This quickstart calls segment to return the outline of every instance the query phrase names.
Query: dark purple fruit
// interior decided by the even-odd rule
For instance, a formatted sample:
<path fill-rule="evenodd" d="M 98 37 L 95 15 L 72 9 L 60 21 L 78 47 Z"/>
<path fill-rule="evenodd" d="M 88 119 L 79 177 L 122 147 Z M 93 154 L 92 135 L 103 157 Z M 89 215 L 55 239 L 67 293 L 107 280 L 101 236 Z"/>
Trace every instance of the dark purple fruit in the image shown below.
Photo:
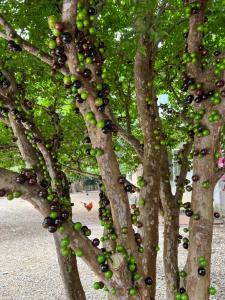
<path fill-rule="evenodd" d="M 55 233 L 57 230 L 57 226 L 52 225 L 48 227 L 48 231 L 51 233 Z"/>
<path fill-rule="evenodd" d="M 88 68 L 84 69 L 83 73 L 83 77 L 89 79 L 90 79 L 92 74 L 90 69 L 86 69 Z"/>
<path fill-rule="evenodd" d="M 206 271 L 204 267 L 199 267 L 198 270 L 198 274 L 201 276 L 205 276 L 206 275 Z"/>
<path fill-rule="evenodd" d="M 54 220 L 50 217 L 46 217 L 43 221 L 42 225 L 44 228 L 48 228 L 49 226 L 54 225 Z"/>
<path fill-rule="evenodd" d="M 93 238 L 92 245 L 96 247 L 100 244 L 100 243 L 99 239 L 95 238 L 94 240 Z"/>
<path fill-rule="evenodd" d="M 43 189 L 38 192 L 38 196 L 42 198 L 47 198 L 48 194 L 47 190 Z"/>
<path fill-rule="evenodd" d="M 218 212 L 214 212 L 214 217 L 216 218 L 220 218 L 220 213 Z"/>
<path fill-rule="evenodd" d="M 193 215 L 193 211 L 190 209 L 186 209 L 185 211 L 185 215 L 189 217 L 191 217 Z"/>
<path fill-rule="evenodd" d="M 57 46 L 55 49 L 55 54 L 56 56 L 60 56 L 64 54 L 64 48 L 60 46 Z"/>
<path fill-rule="evenodd" d="M 3 189 L 0 189 L 0 197 L 4 197 L 6 193 L 7 192 Z"/>
<path fill-rule="evenodd" d="M 16 183 L 20 184 L 24 184 L 26 181 L 26 177 L 24 175 L 20 174 L 20 175 L 16 177 Z"/>
<path fill-rule="evenodd" d="M 104 272 L 108 271 L 109 267 L 107 264 L 101 264 L 100 266 L 101 272 L 106 273 Z"/>
<path fill-rule="evenodd" d="M 148 285 L 152 285 L 153 283 L 153 281 L 151 277 L 147 277 L 145 280 L 145 284 Z"/>
<path fill-rule="evenodd" d="M 63 43 L 67 44 L 71 43 L 72 39 L 72 35 L 68 32 L 64 32 L 61 37 L 62 37 L 62 39 Z"/>

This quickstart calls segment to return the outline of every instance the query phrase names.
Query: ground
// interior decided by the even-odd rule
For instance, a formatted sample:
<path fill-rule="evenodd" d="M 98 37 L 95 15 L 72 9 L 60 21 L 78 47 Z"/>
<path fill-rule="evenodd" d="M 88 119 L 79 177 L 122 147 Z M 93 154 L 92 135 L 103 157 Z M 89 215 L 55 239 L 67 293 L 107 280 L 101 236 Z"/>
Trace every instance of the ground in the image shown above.
<path fill-rule="evenodd" d="M 39 213 L 35 211 L 31 205 L 22 200 L 17 200 L 9 201 L 0 197 L 0 228 L 1 232 L 0 255 L 0 300 L 45 300 L 49 299 L 60 300 L 66 300 L 63 285 L 59 273 L 53 238 L 51 234 L 41 226 L 42 218 Z M 225 300 L 225 239 L 225 227 L 220 225 L 215 225 L 213 247 L 212 278 L 212 285 L 218 289 L 217 296 L 211 298 L 217 300 Z M 72 196 L 74 203 L 74 221 L 80 221 L 92 229 L 92 238 L 100 236 L 102 231 L 97 218 L 97 208 L 98 194 L 92 191 L 88 196 L 83 193 L 77 193 Z M 101 300 L 106 299 L 106 292 L 92 290 L 92 284 L 96 279 L 93 273 L 89 271 L 86 265 L 79 259 L 79 269 L 84 288 L 87 294 L 87 300 Z M 163 227 L 161 223 L 160 228 L 160 249 L 158 257 L 158 286 L 156 300 L 166 300 L 165 287 L 165 283 L 162 265 L 162 241 Z M 180 252 L 179 259 L 180 269 L 184 266 L 187 252 L 180 245 Z M 91 212 L 87 212 L 82 203 L 82 202 L 93 201 L 94 207 Z M 181 217 L 181 224 L 187 223 L 187 219 Z M 181 225 L 181 234 L 183 229 L 187 225 Z"/>

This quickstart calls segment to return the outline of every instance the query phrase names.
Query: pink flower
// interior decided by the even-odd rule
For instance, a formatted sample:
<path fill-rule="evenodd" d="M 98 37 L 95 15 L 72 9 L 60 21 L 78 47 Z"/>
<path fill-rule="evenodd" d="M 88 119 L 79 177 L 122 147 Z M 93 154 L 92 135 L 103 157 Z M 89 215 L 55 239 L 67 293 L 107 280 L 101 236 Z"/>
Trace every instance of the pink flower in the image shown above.
<path fill-rule="evenodd" d="M 224 157 L 220 157 L 218 161 L 218 166 L 219 168 L 223 168 L 225 165 L 225 158 Z"/>

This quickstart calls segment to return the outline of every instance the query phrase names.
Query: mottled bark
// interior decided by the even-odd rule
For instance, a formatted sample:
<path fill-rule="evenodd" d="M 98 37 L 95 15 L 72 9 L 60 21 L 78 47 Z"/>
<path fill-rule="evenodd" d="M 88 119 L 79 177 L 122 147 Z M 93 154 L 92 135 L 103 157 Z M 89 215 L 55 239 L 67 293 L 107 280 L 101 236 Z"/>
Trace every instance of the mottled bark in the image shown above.
<path fill-rule="evenodd" d="M 153 86 L 154 46 L 153 44 L 141 38 L 139 46 L 144 49 L 145 53 L 139 52 L 136 53 L 134 69 L 135 84 L 137 96 L 137 104 L 141 127 L 144 137 L 143 175 L 144 182 L 144 186 L 141 190 L 140 195 L 140 199 L 144 199 L 145 203 L 144 207 L 140 207 L 140 221 L 144 224 L 140 231 L 143 241 L 143 245 L 145 250 L 142 256 L 142 266 L 145 277 L 149 276 L 153 279 L 153 284 L 149 290 L 148 288 L 148 297 L 154 299 L 156 286 L 156 263 L 158 240 L 158 224 L 159 202 L 159 184 L 160 172 L 158 168 L 159 157 L 160 152 L 156 147 L 157 142 L 154 137 L 154 130 L 157 130 L 159 125 L 157 117 L 157 108 Z"/>
<path fill-rule="evenodd" d="M 167 300 L 175 300 L 175 293 L 179 286 L 179 281 L 178 258 L 178 246 L 179 224 L 179 206 L 175 198 L 172 194 L 170 183 L 170 175 L 169 168 L 168 155 L 166 149 L 162 147 L 161 154 L 161 172 L 160 193 L 160 197 L 163 209 L 164 225 L 164 237 L 163 254 L 164 270 L 166 282 L 167 290 Z"/>
<path fill-rule="evenodd" d="M 65 289 L 66 295 L 68 300 L 84 300 L 86 299 L 84 291 L 80 280 L 79 273 L 73 270 L 77 270 L 77 263 L 76 256 L 71 254 L 67 257 L 63 257 L 60 252 L 60 245 L 61 237 L 58 233 L 54 233 L 54 238 L 56 249 L 61 276 Z"/>
<path fill-rule="evenodd" d="M 211 248 L 213 228 L 213 192 L 215 184 L 215 167 L 214 152 L 217 145 L 213 137 L 218 136 L 211 126 L 211 134 L 209 137 L 201 138 L 195 138 L 195 149 L 207 148 L 209 150 L 209 154 L 204 159 L 194 158 L 193 167 L 193 174 L 199 176 L 199 181 L 193 183 L 192 200 L 192 210 L 200 215 L 200 220 L 191 220 L 190 227 L 190 237 L 189 235 L 190 244 L 188 253 L 187 268 L 187 289 L 190 300 L 204 300 L 209 299 L 208 288 L 210 285 L 210 276 L 211 254 Z M 198 276 L 198 260 L 200 256 L 204 256 L 207 261 L 206 276 Z M 205 181 L 209 182 L 209 187 L 205 189 L 202 185 Z"/>

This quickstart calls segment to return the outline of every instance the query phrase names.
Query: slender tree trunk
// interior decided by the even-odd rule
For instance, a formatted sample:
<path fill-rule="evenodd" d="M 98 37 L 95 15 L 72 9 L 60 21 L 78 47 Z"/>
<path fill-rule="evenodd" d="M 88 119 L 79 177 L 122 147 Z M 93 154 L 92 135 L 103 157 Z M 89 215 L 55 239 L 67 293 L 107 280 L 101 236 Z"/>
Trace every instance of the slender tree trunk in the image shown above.
<path fill-rule="evenodd" d="M 201 159 L 195 156 L 193 162 L 193 176 L 198 176 L 199 180 L 193 182 L 192 201 L 191 203 L 193 212 L 200 215 L 200 219 L 198 220 L 191 219 L 190 228 L 190 238 L 189 236 L 190 244 L 188 253 L 187 268 L 187 289 L 190 300 L 205 300 L 209 299 L 208 289 L 210 285 L 211 246 L 212 245 L 213 223 L 214 216 L 213 215 L 213 193 L 215 185 L 215 181 L 216 167 L 214 155 L 216 148 L 218 145 L 218 141 L 220 129 L 216 124 L 207 124 L 207 119 L 205 118 L 202 122 L 203 126 L 207 126 L 210 131 L 210 135 L 206 137 L 195 137 L 195 149 L 207 149 L 208 153 Z M 199 257 L 205 256 L 207 264 L 205 268 L 206 272 L 205 276 L 198 275 L 199 261 Z"/>
<path fill-rule="evenodd" d="M 175 300 L 175 293 L 179 286 L 179 281 L 178 258 L 178 246 L 179 224 L 179 207 L 176 202 L 174 197 L 171 192 L 170 185 L 164 180 L 161 181 L 160 191 L 160 195 L 163 208 L 164 216 L 164 245 L 163 254 L 164 270 L 167 289 L 167 300 Z"/>
<path fill-rule="evenodd" d="M 60 252 L 60 242 L 61 238 L 57 231 L 54 235 L 54 237 L 56 249 L 60 271 L 61 276 L 65 288 L 66 296 L 68 300 L 84 300 L 86 299 L 85 295 L 80 279 L 77 266 L 77 262 L 76 257 L 75 255 L 71 255 L 68 257 L 63 257 Z"/>

